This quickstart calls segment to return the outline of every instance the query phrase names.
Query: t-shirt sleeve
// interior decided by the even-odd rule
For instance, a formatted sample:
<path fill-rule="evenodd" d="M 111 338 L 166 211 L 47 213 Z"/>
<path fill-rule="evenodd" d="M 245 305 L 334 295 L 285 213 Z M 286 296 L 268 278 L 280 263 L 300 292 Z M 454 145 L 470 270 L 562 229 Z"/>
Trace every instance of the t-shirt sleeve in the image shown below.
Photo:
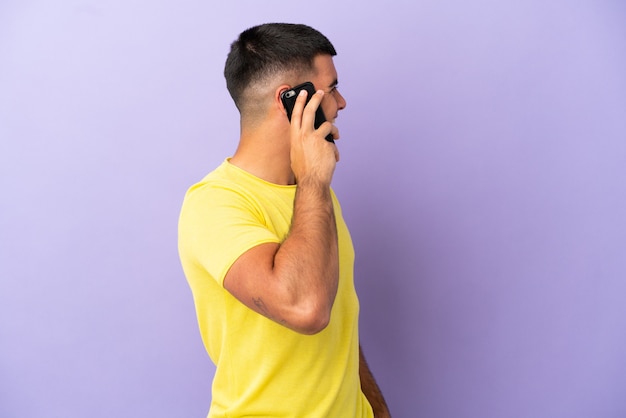
<path fill-rule="evenodd" d="M 227 272 L 235 261 L 248 250 L 263 243 L 274 242 L 279 243 L 280 239 L 268 228 L 262 211 L 254 202 L 243 194 L 232 189 L 218 185 L 205 185 L 194 190 L 189 191 L 184 201 L 179 222 L 180 246 L 181 255 L 192 258 L 194 262 L 200 265 L 214 279 L 221 285 Z"/>

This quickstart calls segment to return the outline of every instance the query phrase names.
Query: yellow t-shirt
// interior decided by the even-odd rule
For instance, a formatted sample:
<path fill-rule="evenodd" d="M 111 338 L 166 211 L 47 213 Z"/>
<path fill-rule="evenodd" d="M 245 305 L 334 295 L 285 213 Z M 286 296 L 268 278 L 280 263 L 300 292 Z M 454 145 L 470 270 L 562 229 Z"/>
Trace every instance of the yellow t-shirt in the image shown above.
<path fill-rule="evenodd" d="M 284 241 L 290 229 L 296 186 L 284 186 L 268 183 L 232 165 L 227 160 L 200 182 L 190 188 L 185 197 L 179 221 L 179 252 L 184 271 L 193 293 L 201 336 L 209 356 L 216 365 L 209 417 L 323 417 L 358 418 L 373 417 L 372 409 L 361 390 L 358 369 L 358 302 L 353 281 L 354 251 L 349 233 L 341 214 L 339 203 L 332 192 L 339 241 L 340 281 L 329 324 L 321 333 L 313 335 L 300 334 L 276 323 L 246 307 L 223 288 L 224 277 L 235 260 L 249 249 L 263 243 Z"/>

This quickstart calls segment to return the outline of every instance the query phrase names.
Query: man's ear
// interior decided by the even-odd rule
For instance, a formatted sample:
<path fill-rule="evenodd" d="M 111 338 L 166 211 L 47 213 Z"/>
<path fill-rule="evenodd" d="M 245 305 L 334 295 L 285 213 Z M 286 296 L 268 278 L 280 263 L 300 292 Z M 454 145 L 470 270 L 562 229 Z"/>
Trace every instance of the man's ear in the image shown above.
<path fill-rule="evenodd" d="M 278 86 L 275 91 L 274 99 L 274 103 L 280 110 L 280 111 L 286 115 L 286 110 L 282 102 L 281 97 L 282 93 L 292 88 L 292 86 L 285 84 Z"/>

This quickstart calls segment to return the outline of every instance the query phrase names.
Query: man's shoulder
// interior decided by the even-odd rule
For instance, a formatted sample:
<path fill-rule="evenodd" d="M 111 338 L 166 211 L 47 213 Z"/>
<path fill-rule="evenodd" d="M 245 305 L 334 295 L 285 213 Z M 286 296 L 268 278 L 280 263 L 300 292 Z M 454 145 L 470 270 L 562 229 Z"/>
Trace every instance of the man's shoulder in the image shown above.
<path fill-rule="evenodd" d="M 200 190 L 206 191 L 217 188 L 220 189 L 231 187 L 236 188 L 243 182 L 236 170 L 232 170 L 227 160 L 205 175 L 200 181 L 199 181 L 190 187 L 187 194 Z"/>
<path fill-rule="evenodd" d="M 208 205 L 228 206 L 235 202 L 254 202 L 258 200 L 262 200 L 267 193 L 265 185 L 258 179 L 246 172 L 231 164 L 226 160 L 203 178 L 188 189 L 185 198 L 185 204 L 201 202 L 201 205 Z"/>

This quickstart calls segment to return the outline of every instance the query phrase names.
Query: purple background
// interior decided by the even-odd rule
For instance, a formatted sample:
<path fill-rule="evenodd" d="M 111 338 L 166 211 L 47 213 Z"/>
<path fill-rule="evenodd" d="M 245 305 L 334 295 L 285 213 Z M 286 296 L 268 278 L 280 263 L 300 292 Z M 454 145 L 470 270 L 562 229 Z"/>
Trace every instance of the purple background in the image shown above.
<path fill-rule="evenodd" d="M 305 22 L 323 31 L 335 43 L 341 90 L 349 104 L 338 120 L 342 158 L 334 180 L 357 250 L 357 284 L 362 304 L 362 344 L 395 417 L 614 418 L 626 416 L 626 8 L 622 1 L 396 1 L 236 2 L 119 0 L 46 2 L 35 0 L 1 0 L 0 11 L 0 417 L 204 417 L 207 412 L 213 368 L 200 342 L 191 295 L 179 265 L 176 243 L 177 216 L 185 189 L 233 152 L 238 136 L 238 115 L 227 94 L 221 73 L 229 44 L 243 28 L 267 21 Z"/>

